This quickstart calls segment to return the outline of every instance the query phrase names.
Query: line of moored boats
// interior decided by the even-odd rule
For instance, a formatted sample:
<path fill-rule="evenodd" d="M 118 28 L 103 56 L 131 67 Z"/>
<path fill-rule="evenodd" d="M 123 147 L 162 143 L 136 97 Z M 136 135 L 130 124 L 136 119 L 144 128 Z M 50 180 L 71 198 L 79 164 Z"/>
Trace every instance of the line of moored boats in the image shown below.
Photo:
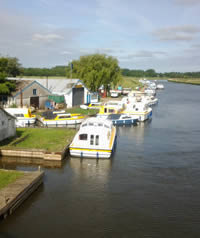
<path fill-rule="evenodd" d="M 75 114 L 65 113 L 65 111 L 48 111 L 43 113 L 40 119 L 44 126 L 74 125 L 81 124 L 79 129 L 72 142 L 69 147 L 70 155 L 78 157 L 109 158 L 114 150 L 116 142 L 116 125 L 137 125 L 138 122 L 142 122 L 152 118 L 152 105 L 158 104 L 158 99 L 155 97 L 157 88 L 164 89 L 163 85 L 159 87 L 154 83 L 147 83 L 145 80 L 145 86 L 144 91 L 132 91 L 120 100 L 115 100 L 109 101 L 103 104 L 101 103 L 93 103 L 86 105 L 81 105 L 81 109 L 99 109 L 99 113 L 94 117 L 87 118 L 80 114 Z M 29 126 L 34 124 L 36 120 L 36 116 L 32 114 L 29 109 L 21 108 L 4 108 L 7 112 L 16 117 L 16 126 L 19 127 Z"/>

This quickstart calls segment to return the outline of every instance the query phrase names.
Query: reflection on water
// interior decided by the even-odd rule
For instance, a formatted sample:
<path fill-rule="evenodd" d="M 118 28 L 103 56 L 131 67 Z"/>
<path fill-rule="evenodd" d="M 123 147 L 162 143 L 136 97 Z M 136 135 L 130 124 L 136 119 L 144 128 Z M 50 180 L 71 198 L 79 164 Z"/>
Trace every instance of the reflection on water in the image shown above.
<path fill-rule="evenodd" d="M 149 120 L 144 122 L 140 122 L 135 126 L 125 126 L 117 127 L 117 134 L 121 136 L 120 137 L 128 138 L 130 139 L 134 137 L 134 141 L 135 140 L 137 144 L 143 144 L 144 140 L 145 133 L 147 133 L 149 125 L 150 124 L 152 120 Z"/>
<path fill-rule="evenodd" d="M 112 164 L 112 160 L 110 159 L 100 159 L 74 158 L 70 158 L 69 161 L 69 165 L 72 169 L 76 177 L 82 179 L 93 179 L 98 180 L 98 183 L 106 183 L 106 182 L 108 179 L 109 174 Z"/>
<path fill-rule="evenodd" d="M 66 161 L 51 161 L 35 158 L 29 158 L 11 157 L 0 157 L 0 168 L 8 169 L 12 169 L 15 170 L 20 166 L 40 166 L 46 168 L 61 168 L 65 162 Z"/>

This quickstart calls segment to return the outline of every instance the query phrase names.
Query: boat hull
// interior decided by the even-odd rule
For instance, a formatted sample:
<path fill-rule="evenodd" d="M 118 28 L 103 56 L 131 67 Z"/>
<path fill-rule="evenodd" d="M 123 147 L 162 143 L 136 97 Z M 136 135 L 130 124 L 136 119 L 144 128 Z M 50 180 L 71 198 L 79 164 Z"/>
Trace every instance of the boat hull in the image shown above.
<path fill-rule="evenodd" d="M 92 149 L 94 150 L 79 148 L 70 148 L 70 155 L 74 157 L 79 157 L 84 158 L 82 157 L 89 158 L 110 158 L 112 153 L 112 150 L 98 150 Z"/>
<path fill-rule="evenodd" d="M 125 120 L 121 119 L 123 120 L 112 120 L 113 125 L 133 125 L 137 124 L 138 120 L 139 119 L 131 119 Z"/>
<path fill-rule="evenodd" d="M 61 125 L 74 125 L 82 123 L 84 119 L 77 119 L 75 120 L 42 120 L 42 122 L 45 126 L 52 125 L 56 125 L 54 126 Z"/>
<path fill-rule="evenodd" d="M 16 127 L 25 127 L 35 124 L 36 120 L 36 118 L 25 118 L 21 119 L 17 118 L 16 121 Z"/>

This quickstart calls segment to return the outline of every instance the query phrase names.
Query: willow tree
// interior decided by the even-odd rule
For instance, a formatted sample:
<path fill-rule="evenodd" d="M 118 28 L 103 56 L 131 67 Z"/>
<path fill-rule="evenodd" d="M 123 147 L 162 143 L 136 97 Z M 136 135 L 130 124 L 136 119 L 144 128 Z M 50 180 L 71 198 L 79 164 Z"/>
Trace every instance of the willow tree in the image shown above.
<path fill-rule="evenodd" d="M 0 95 L 8 95 L 13 91 L 15 90 L 16 86 L 14 82 L 7 80 L 7 76 L 16 76 L 16 73 L 20 71 L 19 70 L 20 65 L 17 58 L 5 57 L 0 57 Z"/>
<path fill-rule="evenodd" d="M 111 86 L 116 86 L 116 85 L 121 79 L 121 71 L 119 66 L 118 65 L 118 60 L 110 56 L 109 56 L 102 54 L 93 54 L 91 55 L 81 56 L 79 60 L 75 60 L 70 63 L 68 67 L 67 73 L 67 77 L 77 78 L 81 79 L 88 88 L 92 91 L 96 91 L 103 85 L 106 90 Z"/>

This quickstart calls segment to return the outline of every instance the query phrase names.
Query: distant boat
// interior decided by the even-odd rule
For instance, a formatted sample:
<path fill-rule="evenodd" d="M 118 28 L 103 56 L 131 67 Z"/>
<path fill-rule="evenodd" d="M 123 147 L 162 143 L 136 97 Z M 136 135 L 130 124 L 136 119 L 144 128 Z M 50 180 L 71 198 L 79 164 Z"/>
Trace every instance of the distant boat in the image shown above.
<path fill-rule="evenodd" d="M 156 88 L 159 89 L 164 89 L 164 85 L 162 84 L 158 84 Z"/>
<path fill-rule="evenodd" d="M 69 147 L 70 154 L 71 156 L 80 157 L 102 158 L 110 158 L 111 155 L 113 151 L 116 139 L 116 128 L 113 126 L 111 121 L 107 120 L 103 120 L 100 118 L 95 117 L 93 118 L 89 118 L 84 121 L 81 125 L 79 131 L 78 131 Z"/>
<path fill-rule="evenodd" d="M 8 113 L 12 115 L 16 118 L 15 123 L 16 123 L 16 127 L 24 127 L 29 126 L 35 124 L 36 118 L 36 116 L 32 114 L 30 109 L 26 108 L 4 108 L 4 110 L 8 112 Z"/>

